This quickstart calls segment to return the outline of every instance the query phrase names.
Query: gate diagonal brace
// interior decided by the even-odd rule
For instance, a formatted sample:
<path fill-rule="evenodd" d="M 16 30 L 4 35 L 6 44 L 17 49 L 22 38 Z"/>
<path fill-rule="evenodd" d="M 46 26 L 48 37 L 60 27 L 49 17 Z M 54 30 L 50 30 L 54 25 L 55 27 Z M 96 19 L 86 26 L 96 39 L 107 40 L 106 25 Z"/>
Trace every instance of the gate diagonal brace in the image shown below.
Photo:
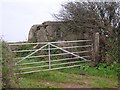
<path fill-rule="evenodd" d="M 36 50 L 30 54 L 23 58 L 19 61 L 15 64 L 17 64 L 21 62 L 29 57 L 42 49 L 48 45 L 50 43 L 47 44 Z"/>
<path fill-rule="evenodd" d="M 65 52 L 77 57 L 82 59 L 86 61 L 88 61 L 88 60 L 80 56 L 70 52 L 62 48 L 57 46 L 50 43 L 50 45 L 59 49 Z"/>

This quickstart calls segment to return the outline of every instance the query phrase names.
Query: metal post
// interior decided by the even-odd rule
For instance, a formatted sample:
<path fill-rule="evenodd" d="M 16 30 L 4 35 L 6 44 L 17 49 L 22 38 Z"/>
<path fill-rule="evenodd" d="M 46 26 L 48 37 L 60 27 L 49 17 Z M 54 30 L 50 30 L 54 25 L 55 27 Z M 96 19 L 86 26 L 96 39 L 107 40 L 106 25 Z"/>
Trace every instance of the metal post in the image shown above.
<path fill-rule="evenodd" d="M 50 54 L 50 43 L 48 43 L 48 49 L 49 61 L 49 69 L 51 69 L 51 65 Z"/>

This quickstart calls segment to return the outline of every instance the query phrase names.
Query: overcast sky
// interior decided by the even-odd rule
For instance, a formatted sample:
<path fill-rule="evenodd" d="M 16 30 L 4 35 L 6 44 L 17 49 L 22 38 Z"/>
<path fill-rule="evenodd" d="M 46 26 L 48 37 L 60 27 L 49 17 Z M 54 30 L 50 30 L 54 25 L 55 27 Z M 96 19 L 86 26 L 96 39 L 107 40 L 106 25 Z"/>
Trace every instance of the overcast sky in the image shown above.
<path fill-rule="evenodd" d="M 22 41 L 27 40 L 29 31 L 32 25 L 36 24 L 40 24 L 44 22 L 45 21 L 53 21 L 55 20 L 52 15 L 59 12 L 62 7 L 61 8 L 61 4 L 65 3 L 69 1 L 78 1 L 76 0 L 0 0 L 0 36 L 2 35 L 5 41 Z M 100 0 L 89 0 L 92 1 L 102 1 Z M 110 0 L 101 0 L 104 1 L 112 1 Z M 77 0 L 80 1 L 86 1 L 84 0 Z"/>
<path fill-rule="evenodd" d="M 2 11 L 0 10 L 1 15 L 0 19 L 2 19 L 2 22 L 0 22 L 1 27 L 2 26 L 1 30 L 2 28 L 2 35 L 6 42 L 7 41 L 22 41 L 27 40 L 28 34 L 28 33 L 30 29 L 33 24 L 40 24 L 45 21 L 51 21 L 55 20 L 52 15 L 53 14 L 58 13 L 61 8 L 61 4 L 66 2 L 69 0 L 2 0 L 1 3 L 0 8 L 1 6 Z M 70 0 L 68 1 L 72 1 L 74 0 Z"/>

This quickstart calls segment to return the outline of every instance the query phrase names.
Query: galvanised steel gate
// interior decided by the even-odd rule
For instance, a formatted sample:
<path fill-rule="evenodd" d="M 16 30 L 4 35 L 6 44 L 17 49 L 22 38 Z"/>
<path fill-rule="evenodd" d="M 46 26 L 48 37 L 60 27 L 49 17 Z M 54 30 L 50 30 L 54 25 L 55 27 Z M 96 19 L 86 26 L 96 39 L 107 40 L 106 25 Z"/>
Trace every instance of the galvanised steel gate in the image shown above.
<path fill-rule="evenodd" d="M 66 41 L 48 42 L 30 43 L 15 43 L 9 44 L 9 45 L 14 53 L 15 53 L 16 57 L 16 73 L 19 74 L 26 74 L 31 73 L 44 71 L 55 70 L 59 69 L 75 67 L 80 66 L 80 63 L 85 62 L 91 61 L 90 58 L 91 58 L 92 46 L 92 40 L 76 40 L 72 41 Z M 23 57 L 21 56 L 24 55 Z M 34 48 L 35 47 L 37 48 Z M 33 49 L 30 49 L 31 48 Z"/>

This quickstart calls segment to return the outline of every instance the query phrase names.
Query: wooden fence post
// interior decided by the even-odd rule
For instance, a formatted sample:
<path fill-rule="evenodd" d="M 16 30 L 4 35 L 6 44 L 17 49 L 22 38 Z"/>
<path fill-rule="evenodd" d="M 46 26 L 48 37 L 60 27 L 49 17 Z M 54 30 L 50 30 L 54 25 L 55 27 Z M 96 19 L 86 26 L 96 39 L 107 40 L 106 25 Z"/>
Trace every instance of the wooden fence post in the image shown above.
<path fill-rule="evenodd" d="M 93 43 L 93 66 L 95 66 L 99 61 L 99 40 L 100 40 L 99 36 L 100 36 L 98 32 L 96 34 L 95 32 Z"/>

